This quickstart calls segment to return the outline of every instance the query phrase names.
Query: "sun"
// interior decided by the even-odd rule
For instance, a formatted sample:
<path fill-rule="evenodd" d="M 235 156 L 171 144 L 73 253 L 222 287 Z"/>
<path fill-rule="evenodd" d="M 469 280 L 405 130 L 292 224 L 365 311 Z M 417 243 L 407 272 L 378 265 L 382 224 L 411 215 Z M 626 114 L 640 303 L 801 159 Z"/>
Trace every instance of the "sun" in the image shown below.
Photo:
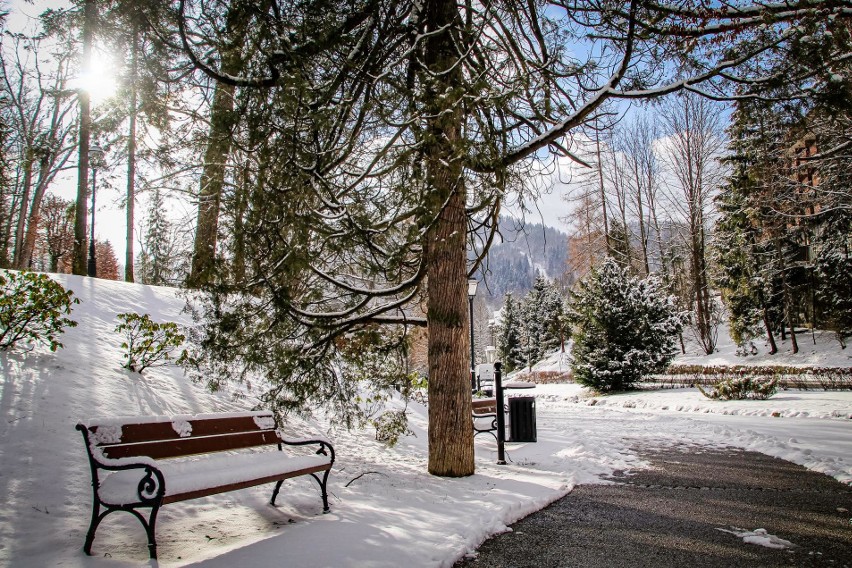
<path fill-rule="evenodd" d="M 96 105 L 103 102 L 113 96 L 118 88 L 118 81 L 115 75 L 115 62 L 101 50 L 94 50 L 89 63 L 74 82 L 74 87 L 89 92 L 91 102 Z"/>

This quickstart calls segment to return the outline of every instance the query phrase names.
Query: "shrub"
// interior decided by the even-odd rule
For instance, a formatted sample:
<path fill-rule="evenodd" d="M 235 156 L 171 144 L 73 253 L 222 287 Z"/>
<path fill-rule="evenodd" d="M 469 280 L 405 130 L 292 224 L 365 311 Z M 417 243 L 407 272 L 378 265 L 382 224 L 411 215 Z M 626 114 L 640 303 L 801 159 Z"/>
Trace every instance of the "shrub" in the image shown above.
<path fill-rule="evenodd" d="M 777 392 L 778 377 L 774 377 L 770 379 L 763 379 L 755 377 L 740 377 L 721 381 L 715 384 L 710 392 L 705 391 L 699 384 L 697 386 L 700 392 L 706 397 L 715 400 L 741 400 L 745 399 L 764 400 L 769 398 Z"/>
<path fill-rule="evenodd" d="M 173 322 L 157 323 L 152 321 L 148 314 L 142 315 L 134 313 L 122 313 L 117 316 L 122 323 L 115 327 L 115 332 L 125 334 L 127 339 L 120 346 L 126 350 L 126 361 L 123 366 L 129 370 L 141 373 L 146 368 L 164 365 L 173 359 L 173 353 L 185 342 L 185 336 L 179 332 L 177 324 Z M 184 363 L 189 356 L 185 348 L 176 361 L 179 365 Z"/>
<path fill-rule="evenodd" d="M 47 345 L 52 352 L 64 346 L 58 339 L 66 327 L 75 327 L 77 323 L 65 316 L 70 315 L 73 304 L 79 304 L 79 299 L 73 297 L 73 292 L 65 289 L 58 283 L 46 275 L 29 272 L 0 272 L 0 339 L 0 350 L 8 350 L 22 342 L 30 345 L 27 350 L 31 350 L 38 344 Z"/>
<path fill-rule="evenodd" d="M 519 373 L 514 376 L 514 380 L 525 382 L 531 382 L 537 384 L 546 384 L 569 383 L 574 382 L 572 374 L 570 370 L 562 371 L 550 371 L 532 370 L 534 371 Z"/>
<path fill-rule="evenodd" d="M 376 440 L 384 443 L 390 447 L 395 446 L 401 437 L 414 434 L 408 426 L 408 420 L 406 410 L 391 410 L 384 412 L 379 416 L 371 421 L 376 430 Z"/>
<path fill-rule="evenodd" d="M 675 309 L 673 300 L 659 291 L 653 279 L 640 280 L 632 277 L 612 260 L 608 259 L 599 269 L 593 270 L 572 295 L 570 310 L 574 341 L 572 371 L 576 382 L 602 392 L 618 391 L 633 388 L 644 375 L 663 371 L 675 355 L 675 341 L 682 325 L 680 317 Z"/>

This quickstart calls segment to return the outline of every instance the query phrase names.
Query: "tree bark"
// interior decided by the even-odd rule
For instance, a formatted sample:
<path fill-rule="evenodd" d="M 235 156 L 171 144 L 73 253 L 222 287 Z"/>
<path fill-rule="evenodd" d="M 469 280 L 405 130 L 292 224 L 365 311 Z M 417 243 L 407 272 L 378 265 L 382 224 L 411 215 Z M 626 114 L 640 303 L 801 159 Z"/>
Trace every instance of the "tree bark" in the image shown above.
<path fill-rule="evenodd" d="M 215 86 L 211 108 L 210 127 L 204 161 L 197 207 L 197 225 L 190 274 L 186 283 L 191 287 L 203 286 L 212 282 L 214 276 L 218 238 L 218 224 L 221 201 L 225 183 L 226 164 L 231 150 L 231 131 L 235 121 L 234 112 L 235 87 L 218 81 Z M 226 75 L 239 74 L 242 64 L 242 52 L 247 33 L 246 26 L 247 17 L 242 8 L 229 9 L 227 20 L 228 44 L 223 48 L 221 70 Z"/>
<path fill-rule="evenodd" d="M 72 273 L 76 275 L 87 275 L 87 198 L 91 125 L 90 95 L 85 89 L 79 88 L 78 95 L 80 109 L 78 175 L 77 180 L 77 192 L 75 210 L 74 252 L 72 267 Z M 97 8 L 95 0 L 86 0 L 84 5 L 83 42 L 83 50 L 82 55 L 84 68 L 89 68 L 93 41 L 93 30 L 97 13 Z"/>
<path fill-rule="evenodd" d="M 187 282 L 190 287 L 202 286 L 211 282 L 213 277 L 218 239 L 218 221 L 225 176 L 225 167 L 230 151 L 230 135 L 234 102 L 235 87 L 218 82 L 215 87 L 211 113 L 211 124 L 205 156 L 197 207 L 197 223 L 190 277 Z"/>
<path fill-rule="evenodd" d="M 126 206 L 126 228 L 125 281 L 134 283 L 134 236 L 135 214 L 135 187 L 136 165 L 136 137 L 138 109 L 137 104 L 137 80 L 139 31 L 138 24 L 134 22 L 132 35 L 130 81 L 130 106 L 129 127 L 127 149 L 128 156 L 127 173 Z"/>
<path fill-rule="evenodd" d="M 429 120 L 426 134 L 426 153 L 427 181 L 432 189 L 431 210 L 441 209 L 437 221 L 427 234 L 428 290 L 427 306 L 429 385 L 428 471 L 434 475 L 454 477 L 474 474 L 473 432 L 470 421 L 472 408 L 469 379 L 468 344 L 468 319 L 465 190 L 459 145 L 461 134 L 462 115 L 458 95 L 461 78 L 455 63 L 457 57 L 451 32 L 446 31 L 458 16 L 455 0 L 436 0 L 428 3 L 425 9 L 428 31 L 433 33 L 426 42 L 425 62 L 430 83 L 424 94 L 426 111 Z"/>
<path fill-rule="evenodd" d="M 799 350 L 791 307 L 792 301 L 788 281 L 786 275 L 786 262 L 784 256 L 784 252 L 779 240 L 776 240 L 776 247 L 779 257 L 782 285 L 782 292 L 783 310 L 786 323 L 789 328 L 792 350 L 792 354 L 797 354 Z"/>
<path fill-rule="evenodd" d="M 29 210 L 27 225 L 22 248 L 20 252 L 20 259 L 18 265 L 20 270 L 28 269 L 32 267 L 32 259 L 39 227 L 41 212 L 41 207 L 48 183 L 47 179 L 48 175 L 47 171 L 50 159 L 49 155 L 42 155 L 39 161 L 39 174 Z"/>
<path fill-rule="evenodd" d="M 773 332 L 772 333 L 771 325 L 769 320 L 768 309 L 764 306 L 762 311 L 763 313 L 763 321 L 767 335 L 768 340 L 771 348 L 769 354 L 772 355 L 776 354 L 778 351 Z"/>

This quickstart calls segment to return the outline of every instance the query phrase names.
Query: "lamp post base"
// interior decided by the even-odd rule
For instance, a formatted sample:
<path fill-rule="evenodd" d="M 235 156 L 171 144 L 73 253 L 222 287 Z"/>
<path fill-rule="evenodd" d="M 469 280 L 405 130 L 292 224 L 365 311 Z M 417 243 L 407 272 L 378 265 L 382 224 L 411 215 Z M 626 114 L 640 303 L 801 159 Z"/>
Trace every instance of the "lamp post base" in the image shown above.
<path fill-rule="evenodd" d="M 96 277 L 96 261 L 93 254 L 89 258 L 87 264 L 87 275 L 90 277 Z"/>

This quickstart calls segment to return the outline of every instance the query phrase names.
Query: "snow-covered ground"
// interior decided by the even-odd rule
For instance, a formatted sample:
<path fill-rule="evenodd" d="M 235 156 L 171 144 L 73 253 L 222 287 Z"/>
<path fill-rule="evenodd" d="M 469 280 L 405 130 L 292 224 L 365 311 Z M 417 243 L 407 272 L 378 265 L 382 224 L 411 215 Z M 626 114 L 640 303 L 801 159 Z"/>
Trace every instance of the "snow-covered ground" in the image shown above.
<path fill-rule="evenodd" d="M 340 567 L 446 566 L 507 525 L 569 492 L 578 483 L 600 483 L 600 475 L 644 466 L 634 448 L 683 444 L 742 447 L 782 457 L 852 484 L 852 392 L 784 391 L 767 401 L 713 402 L 689 388 L 593 398 L 575 385 L 548 385 L 520 393 L 537 397 L 538 443 L 508 444 L 509 465 L 496 466 L 496 445 L 489 435 L 476 440 L 476 475 L 461 479 L 434 478 L 426 473 L 426 408 L 415 403 L 411 408 L 412 435 L 390 450 L 374 440 L 373 432 L 344 432 L 324 417 L 297 426 L 297 435 L 324 434 L 333 440 L 338 458 L 330 479 L 331 513 L 323 515 L 315 483 L 307 477 L 287 482 L 275 508 L 267 504 L 272 487 L 259 487 L 167 506 L 161 511 L 157 528 L 161 566 L 266 567 L 270 565 Z M 56 278 L 83 300 L 72 316 L 81 324 L 64 335 L 65 348 L 55 353 L 43 352 L 0 354 L 0 534 L 0 566 L 136 566 L 148 564 L 144 533 L 138 522 L 128 515 L 109 516 L 99 529 L 90 558 L 81 551 L 91 507 L 90 478 L 81 436 L 73 427 L 78 420 L 96 416 L 160 415 L 242 410 L 252 407 L 252 397 L 234 401 L 228 393 L 210 394 L 171 367 L 150 369 L 142 376 L 122 370 L 116 314 L 129 311 L 151 314 L 156 321 L 184 321 L 182 302 L 175 290 L 66 276 Z M 844 352 L 836 359 L 849 361 Z"/>
<path fill-rule="evenodd" d="M 690 365 L 694 364 L 707 366 L 744 365 L 750 366 L 769 365 L 800 367 L 812 366 L 819 367 L 852 367 L 852 348 L 841 349 L 834 333 L 820 330 L 801 332 L 797 334 L 798 353 L 792 354 L 792 343 L 789 338 L 783 341 L 779 336 L 775 338 L 778 351 L 775 355 L 769 355 L 770 347 L 766 339 L 755 339 L 753 343 L 756 353 L 748 356 L 736 356 L 737 346 L 730 338 L 726 324 L 720 326 L 718 342 L 714 354 L 707 355 L 687 336 L 687 354 L 677 354 L 674 364 Z"/>

